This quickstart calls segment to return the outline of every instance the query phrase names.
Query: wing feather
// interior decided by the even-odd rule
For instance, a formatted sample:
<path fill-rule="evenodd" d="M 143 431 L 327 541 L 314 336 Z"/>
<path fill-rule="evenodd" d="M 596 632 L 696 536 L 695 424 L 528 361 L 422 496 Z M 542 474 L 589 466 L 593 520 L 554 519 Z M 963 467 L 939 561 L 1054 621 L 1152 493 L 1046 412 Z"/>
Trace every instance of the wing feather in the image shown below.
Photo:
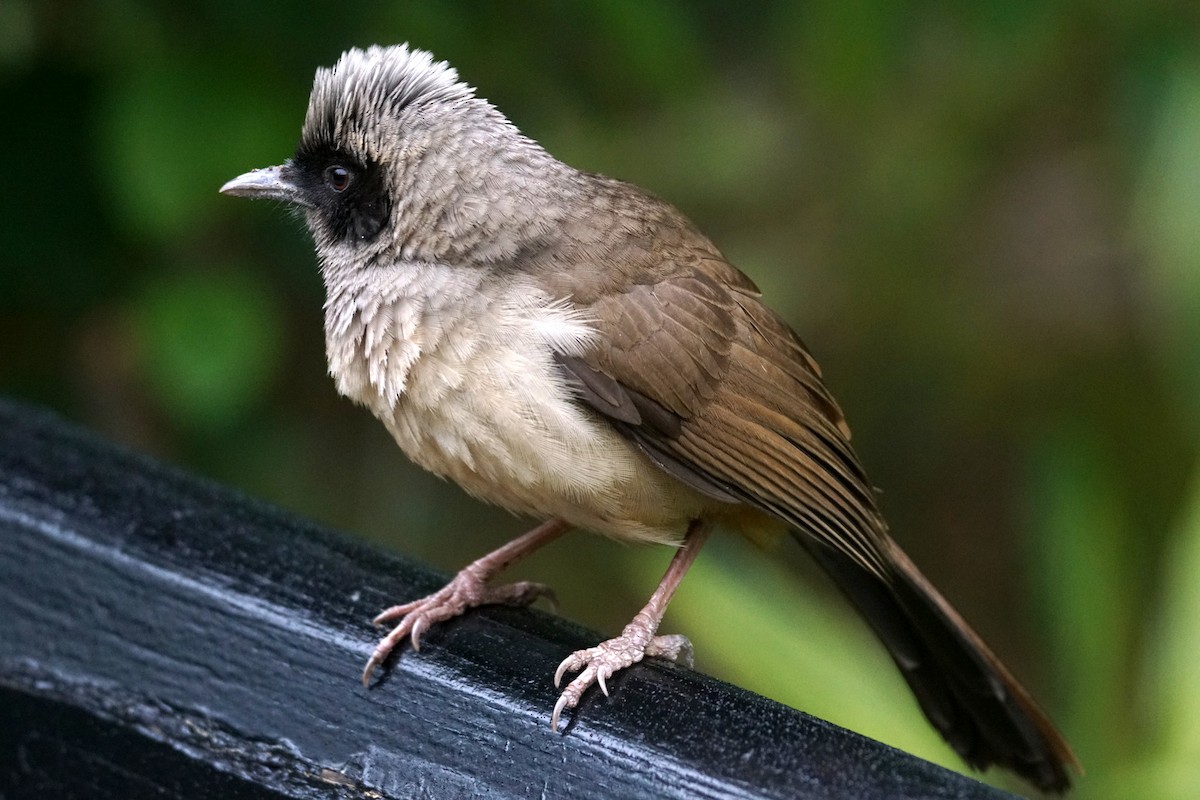
<path fill-rule="evenodd" d="M 652 284 L 634 283 L 616 287 L 579 308 L 598 327 L 598 344 L 581 355 L 557 357 L 559 366 L 575 381 L 581 400 L 608 419 L 657 464 L 696 489 L 717 499 L 747 503 L 782 519 L 847 554 L 866 569 L 883 577 L 886 560 L 879 550 L 883 524 L 875 505 L 875 496 L 849 443 L 843 415 L 822 383 L 817 365 L 792 330 L 760 302 L 754 285 L 727 263 L 713 270 L 714 259 L 684 258 L 671 261 L 671 271 Z M 709 272 L 698 269 L 702 259 Z"/>

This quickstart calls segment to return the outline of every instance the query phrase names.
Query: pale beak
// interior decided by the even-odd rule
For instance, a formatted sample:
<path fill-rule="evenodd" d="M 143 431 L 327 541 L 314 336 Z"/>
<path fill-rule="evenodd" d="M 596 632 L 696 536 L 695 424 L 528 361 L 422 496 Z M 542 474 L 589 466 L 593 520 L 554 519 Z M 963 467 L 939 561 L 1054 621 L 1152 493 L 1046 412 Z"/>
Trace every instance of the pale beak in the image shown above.
<path fill-rule="evenodd" d="M 252 170 L 229 181 L 220 188 L 220 193 L 224 194 L 252 199 L 271 199 L 305 207 L 313 207 L 294 179 L 294 171 L 289 164 Z"/>

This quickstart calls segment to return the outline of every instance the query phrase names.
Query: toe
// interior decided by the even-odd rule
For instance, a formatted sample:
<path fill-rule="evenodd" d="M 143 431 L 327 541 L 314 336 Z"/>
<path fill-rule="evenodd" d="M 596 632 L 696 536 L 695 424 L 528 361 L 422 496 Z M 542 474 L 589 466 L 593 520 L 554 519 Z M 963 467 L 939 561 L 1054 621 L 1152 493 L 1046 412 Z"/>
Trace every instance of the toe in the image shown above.
<path fill-rule="evenodd" d="M 381 626 L 386 623 L 391 622 L 402 617 L 412 611 L 419 605 L 420 601 L 416 601 L 405 604 L 393 606 L 379 613 L 372 621 L 375 626 Z"/>
<path fill-rule="evenodd" d="M 645 655 L 661 658 L 676 662 L 688 667 L 692 666 L 694 655 L 693 646 L 685 636 L 675 634 L 654 637 L 647 645 L 645 649 Z"/>
<path fill-rule="evenodd" d="M 587 651 L 577 651 L 566 658 L 561 662 L 556 671 L 554 677 L 554 684 L 557 689 L 560 686 L 563 678 L 567 672 L 574 672 L 578 670 L 586 663 L 583 656 Z"/>

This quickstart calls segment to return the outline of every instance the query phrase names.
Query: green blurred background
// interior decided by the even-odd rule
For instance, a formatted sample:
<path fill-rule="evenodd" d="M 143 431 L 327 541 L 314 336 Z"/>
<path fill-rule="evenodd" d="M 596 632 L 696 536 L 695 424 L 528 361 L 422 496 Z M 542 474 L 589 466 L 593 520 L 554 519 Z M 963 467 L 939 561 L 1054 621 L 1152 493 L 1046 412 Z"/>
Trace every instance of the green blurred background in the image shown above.
<path fill-rule="evenodd" d="M 0 392 L 53 407 L 107 436 L 452 571 L 527 526 L 410 467 L 379 424 L 336 394 L 324 368 L 320 285 L 304 227 L 280 208 L 219 197 L 223 180 L 288 157 L 297 139 L 313 71 L 349 46 L 408 41 L 448 60 L 524 130 L 569 164 L 635 181 L 679 205 L 752 277 L 812 346 L 848 416 L 898 539 L 1060 721 L 1088 770 L 1077 797 L 1200 797 L 1200 30 L 1195 2 L 898 2 L 871 0 L 734 4 L 702 2 L 324 4 L 203 0 L 181 3 L 0 0 L 0 145 L 9 154 L 0 176 Z M 825 581 L 793 578 L 812 571 L 792 546 L 771 558 L 736 540 L 716 539 L 684 585 L 663 628 L 692 636 L 700 669 L 960 769 L 926 725 L 886 656 Z M 671 554 L 575 534 L 514 572 L 555 584 L 565 614 L 612 635 L 645 600 Z"/>

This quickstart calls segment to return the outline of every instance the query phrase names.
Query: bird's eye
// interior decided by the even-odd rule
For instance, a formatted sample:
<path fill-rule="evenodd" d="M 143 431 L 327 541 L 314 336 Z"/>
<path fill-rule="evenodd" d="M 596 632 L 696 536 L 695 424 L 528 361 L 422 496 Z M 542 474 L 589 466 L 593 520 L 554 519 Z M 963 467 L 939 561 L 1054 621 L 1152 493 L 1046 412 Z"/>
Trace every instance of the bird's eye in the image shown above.
<path fill-rule="evenodd" d="M 349 187 L 353 180 L 353 173 L 346 167 L 339 165 L 331 165 L 325 169 L 323 176 L 325 184 L 333 191 L 339 193 L 343 192 Z"/>

